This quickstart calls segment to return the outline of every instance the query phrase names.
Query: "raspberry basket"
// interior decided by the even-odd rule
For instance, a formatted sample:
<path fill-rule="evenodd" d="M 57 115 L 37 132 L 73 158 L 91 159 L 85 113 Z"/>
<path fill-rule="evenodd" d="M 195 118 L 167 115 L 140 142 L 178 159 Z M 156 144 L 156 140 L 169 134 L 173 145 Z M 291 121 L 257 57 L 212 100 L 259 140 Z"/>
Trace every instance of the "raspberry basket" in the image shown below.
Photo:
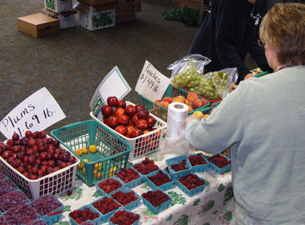
<path fill-rule="evenodd" d="M 103 221 L 101 222 L 105 222 L 103 223 L 107 222 L 108 218 L 112 216 L 116 210 L 112 210 L 114 211 L 111 211 L 106 214 L 103 214 L 101 211 L 102 216 L 101 220 Z M 99 201 L 103 199 L 103 198 L 107 198 L 108 199 L 112 197 L 109 195 L 105 195 L 107 196 L 104 196 L 96 200 L 89 204 L 91 205 L 91 206 L 95 208 L 93 205 L 94 203 Z M 116 202 L 121 206 L 119 207 L 122 207 L 122 205 L 114 199 L 112 200 Z"/>
<path fill-rule="evenodd" d="M 163 134 L 166 127 L 167 127 L 167 123 L 160 119 L 154 115 L 150 114 L 156 121 L 156 123 L 154 127 L 156 129 L 146 134 L 141 135 L 135 138 L 128 138 L 121 134 L 110 128 L 106 125 L 91 112 L 90 111 L 90 116 L 95 120 L 101 123 L 105 127 L 109 128 L 114 133 L 121 137 L 128 143 L 132 146 L 132 151 L 129 155 L 129 159 L 130 161 L 143 157 L 148 154 L 152 153 L 158 150 L 159 147 L 163 138 Z M 126 105 L 134 105 L 136 104 L 126 101 Z"/>
<path fill-rule="evenodd" d="M 195 166 L 192 166 L 191 174 L 192 173 L 202 172 L 206 171 L 206 170 L 208 166 L 209 162 L 203 155 L 199 154 L 191 154 L 193 155 L 189 155 L 188 157 L 194 155 L 198 156 L 203 158 L 206 163 L 206 164 L 199 165 Z"/>
<path fill-rule="evenodd" d="M 230 171 L 232 166 L 231 163 L 222 168 L 220 168 L 210 161 L 209 162 L 208 167 L 214 171 L 219 174 L 222 174 L 227 172 Z M 226 158 L 228 159 L 226 160 L 230 160 L 230 158 L 225 155 L 224 155 L 220 153 L 219 154 L 225 157 Z M 210 158 L 212 157 L 208 158 L 208 161 Z"/>
<path fill-rule="evenodd" d="M 130 169 L 132 169 L 138 173 L 139 177 L 140 178 L 138 178 L 127 183 L 126 183 L 118 177 L 117 177 L 115 173 L 115 175 L 119 180 L 123 182 L 124 186 L 131 188 L 135 187 L 141 184 L 142 184 L 143 180 L 143 175 L 140 174 L 142 173 L 140 173 L 135 169 L 132 167 L 128 167 L 130 168 L 127 168 L 127 170 Z"/>
<path fill-rule="evenodd" d="M 167 175 L 170 179 L 171 179 L 173 180 L 169 182 L 161 185 L 159 186 L 158 186 L 152 182 L 149 178 L 150 177 L 151 177 L 157 174 L 159 170 L 157 171 L 155 171 L 150 174 L 148 175 L 150 176 L 146 176 L 146 181 L 149 186 L 153 189 L 158 188 L 162 190 L 163 191 L 165 191 L 173 187 L 175 180 L 164 170 L 162 170 L 163 173 Z"/>
<path fill-rule="evenodd" d="M 179 178 L 187 175 L 191 173 L 192 167 L 186 155 L 182 155 L 180 156 L 174 157 L 166 160 L 166 163 L 171 176 L 174 178 Z M 176 171 L 171 168 L 171 165 L 178 164 L 184 160 L 186 160 L 186 165 L 187 169 L 179 171 Z"/>
<path fill-rule="evenodd" d="M 53 195 L 57 195 L 67 191 L 73 187 L 76 175 L 77 166 L 80 161 L 79 159 L 73 164 L 50 174 L 35 180 L 29 179 L 19 172 L 9 164 L 0 156 L 0 166 L 6 175 L 17 185 L 19 189 L 23 191 L 29 198 L 34 200 L 41 196 L 49 194 Z M 60 148 L 61 148 L 71 153 L 68 148 L 60 144 Z M 55 185 L 51 185 L 54 183 Z"/>
<path fill-rule="evenodd" d="M 171 199 L 163 203 L 159 206 L 158 207 L 154 207 L 151 203 L 142 196 L 141 195 L 143 203 L 143 204 L 150 209 L 153 213 L 157 214 L 170 207 L 171 201 L 172 203 L 172 198 L 165 192 L 158 188 L 155 188 L 150 191 L 154 192 L 158 190 L 159 190 L 166 194 L 166 195 Z"/>
<path fill-rule="evenodd" d="M 119 188 L 109 193 L 106 193 L 103 189 L 98 186 L 101 181 L 96 183 L 95 182 L 95 186 L 96 188 L 98 193 L 102 196 L 110 195 L 114 193 L 115 191 L 119 190 L 125 186 L 124 182 L 119 179 L 118 177 L 114 176 L 108 178 L 105 180 L 109 179 L 113 179 L 121 183 L 122 186 Z"/>
<path fill-rule="evenodd" d="M 123 211 L 123 210 L 133 214 L 134 215 L 138 214 L 133 212 L 132 211 L 127 209 L 123 207 L 120 208 L 114 212 L 122 211 Z M 140 215 L 138 220 L 137 220 L 132 224 L 130 225 L 138 225 L 140 220 Z M 110 220 L 111 218 L 110 216 L 107 221 L 109 224 L 110 225 L 116 225 Z"/>
<path fill-rule="evenodd" d="M 88 220 L 86 220 L 91 222 L 95 225 L 99 225 L 102 217 L 102 214 L 99 212 L 101 211 L 99 211 L 91 205 L 89 204 L 85 205 L 84 205 L 77 209 L 82 210 L 83 210 L 88 207 L 89 209 L 95 213 L 98 213 L 99 215 L 99 217 L 98 217 L 92 221 Z M 69 215 L 68 214 L 71 224 L 74 225 L 78 225 L 78 223 Z"/>
<path fill-rule="evenodd" d="M 141 95 L 140 94 L 141 102 L 145 107 L 147 109 L 152 113 L 158 117 L 165 121 L 167 121 L 167 117 L 168 109 L 165 108 L 159 105 L 145 97 Z M 162 99 L 165 97 L 171 97 L 182 96 L 186 98 L 188 94 L 190 91 L 180 88 L 178 89 L 172 86 L 172 84 L 170 84 L 167 89 L 162 98 Z M 192 115 L 195 111 L 199 111 L 204 112 L 209 109 L 210 104 L 210 100 L 204 99 L 207 101 L 207 105 L 201 107 L 189 112 L 188 115 Z M 200 96 L 199 96 L 199 98 L 204 98 Z"/>
<path fill-rule="evenodd" d="M 105 179 L 112 176 L 115 171 L 119 170 L 127 165 L 129 155 L 132 149 L 132 146 L 124 140 L 112 130 L 99 122 L 95 120 L 89 120 L 81 122 L 74 123 L 52 131 L 51 133 L 54 138 L 59 140 L 61 144 L 67 147 L 81 162 L 78 167 L 77 172 L 77 176 L 90 187 L 102 179 Z M 97 145 L 97 152 L 93 154 L 83 154 L 79 157 L 75 152 L 77 149 L 81 149 L 85 147 L 89 147 L 91 145 Z"/>
<path fill-rule="evenodd" d="M 129 210 L 131 210 L 139 206 L 141 198 L 137 193 L 130 188 L 126 187 L 123 187 L 123 188 L 116 190 L 113 194 L 112 192 L 111 197 L 113 197 L 112 195 L 115 193 L 120 191 L 124 193 L 134 192 L 135 197 L 137 197 L 137 200 L 134 201 L 124 206 L 123 207 Z M 119 203 L 121 204 L 120 201 Z"/>
<path fill-rule="evenodd" d="M 207 183 L 207 181 L 205 179 L 201 178 L 196 175 L 200 180 L 204 180 L 205 183 L 202 185 L 195 188 L 191 190 L 190 190 L 179 181 L 179 179 L 176 180 L 176 183 L 179 188 L 186 194 L 190 197 L 191 197 L 203 191 Z"/>

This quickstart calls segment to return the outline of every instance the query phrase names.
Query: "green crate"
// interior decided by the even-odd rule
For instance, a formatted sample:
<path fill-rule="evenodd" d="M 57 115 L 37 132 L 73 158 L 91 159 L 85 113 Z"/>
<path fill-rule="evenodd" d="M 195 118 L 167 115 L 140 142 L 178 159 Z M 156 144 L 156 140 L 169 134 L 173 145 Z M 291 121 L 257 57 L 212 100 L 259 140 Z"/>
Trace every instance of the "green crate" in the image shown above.
<path fill-rule="evenodd" d="M 82 180 L 90 187 L 100 180 L 105 179 L 113 175 L 114 173 L 122 168 L 127 166 L 129 155 L 133 147 L 109 128 L 95 120 L 86 120 L 88 121 L 74 123 L 55 130 L 51 131 L 51 135 L 70 150 L 75 156 L 81 160 L 81 161 L 77 168 L 77 176 Z M 83 149 L 84 147 L 88 147 L 93 144 L 97 146 L 97 152 L 93 154 L 94 153 L 83 154 L 80 156 L 74 152 L 78 149 Z M 89 162 L 85 161 L 86 158 Z"/>
<path fill-rule="evenodd" d="M 142 105 L 144 105 L 146 109 L 147 109 L 152 113 L 158 117 L 165 121 L 167 121 L 167 114 L 168 110 L 143 96 L 139 94 L 140 96 Z M 178 96 L 182 96 L 186 98 L 188 93 L 190 93 L 191 92 L 181 88 L 178 89 L 172 86 L 172 84 L 170 84 L 167 89 L 162 98 L 162 99 L 165 97 L 170 97 L 172 98 Z M 203 112 L 206 111 L 210 104 L 210 100 L 206 100 L 207 102 L 207 104 L 206 105 L 189 112 L 188 115 L 192 115 L 195 111 L 199 111 Z M 200 96 L 198 96 L 198 98 L 203 98 Z"/>

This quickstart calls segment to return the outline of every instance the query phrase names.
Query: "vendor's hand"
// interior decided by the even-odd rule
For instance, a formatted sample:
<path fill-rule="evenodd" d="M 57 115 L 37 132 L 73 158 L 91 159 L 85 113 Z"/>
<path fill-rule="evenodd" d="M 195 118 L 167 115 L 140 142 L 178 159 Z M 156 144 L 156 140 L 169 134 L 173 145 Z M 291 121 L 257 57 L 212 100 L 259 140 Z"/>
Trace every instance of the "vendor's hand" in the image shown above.
<path fill-rule="evenodd" d="M 246 80 L 252 77 L 253 77 L 255 76 L 251 73 L 248 73 L 244 78 L 244 80 Z"/>
<path fill-rule="evenodd" d="M 184 125 L 185 128 L 187 124 L 187 123 L 195 119 L 200 121 L 202 119 L 200 117 L 194 116 L 191 116 L 187 117 L 184 121 L 183 125 Z"/>

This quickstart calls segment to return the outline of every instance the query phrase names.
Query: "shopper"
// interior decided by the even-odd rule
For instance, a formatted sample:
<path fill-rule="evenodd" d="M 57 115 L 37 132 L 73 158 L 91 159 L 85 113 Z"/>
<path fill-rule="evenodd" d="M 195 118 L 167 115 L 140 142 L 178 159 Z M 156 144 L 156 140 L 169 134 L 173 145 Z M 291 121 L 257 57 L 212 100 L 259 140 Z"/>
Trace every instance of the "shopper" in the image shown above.
<path fill-rule="evenodd" d="M 305 100 L 304 96 L 305 74 L 305 5 L 297 3 L 287 3 L 285 4 L 276 4 L 271 8 L 263 19 L 260 29 L 260 37 L 265 50 L 265 54 L 271 67 L 275 72 L 259 78 L 253 78 L 240 82 L 239 86 L 223 100 L 212 114 L 206 119 L 201 120 L 191 117 L 187 119 L 185 134 L 187 140 L 196 148 L 208 153 L 217 154 L 231 146 L 231 151 L 233 187 L 236 205 L 235 213 L 237 224 L 266 224 L 270 225 L 277 224 L 305 224 L 305 144 L 304 138 L 305 134 Z"/>
<path fill-rule="evenodd" d="M 249 69 L 245 66 L 244 61 L 248 53 L 249 53 L 263 71 L 272 71 L 269 66 L 264 55 L 264 49 L 258 46 L 258 31 L 261 20 L 265 13 L 267 0 L 213 0 L 212 7 L 210 13 L 207 14 L 193 42 L 189 52 L 190 54 L 197 53 L 207 57 L 213 60 L 206 67 L 205 65 L 206 72 L 213 71 L 218 71 L 222 69 L 236 67 L 239 74 L 238 83 L 245 78 L 246 79 L 253 76 Z"/>

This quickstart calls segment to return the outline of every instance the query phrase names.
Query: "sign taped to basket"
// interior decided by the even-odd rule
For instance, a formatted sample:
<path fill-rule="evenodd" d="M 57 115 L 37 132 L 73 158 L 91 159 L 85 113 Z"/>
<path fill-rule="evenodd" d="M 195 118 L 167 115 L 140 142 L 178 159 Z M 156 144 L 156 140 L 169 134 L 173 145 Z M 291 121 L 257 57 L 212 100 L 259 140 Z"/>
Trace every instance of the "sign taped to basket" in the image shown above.
<path fill-rule="evenodd" d="M 152 64 L 147 61 L 146 61 L 143 68 L 136 85 L 135 90 L 136 91 L 140 94 L 153 101 L 157 99 L 161 99 L 168 87 L 170 83 L 170 79 L 165 76 L 156 69 Z"/>

